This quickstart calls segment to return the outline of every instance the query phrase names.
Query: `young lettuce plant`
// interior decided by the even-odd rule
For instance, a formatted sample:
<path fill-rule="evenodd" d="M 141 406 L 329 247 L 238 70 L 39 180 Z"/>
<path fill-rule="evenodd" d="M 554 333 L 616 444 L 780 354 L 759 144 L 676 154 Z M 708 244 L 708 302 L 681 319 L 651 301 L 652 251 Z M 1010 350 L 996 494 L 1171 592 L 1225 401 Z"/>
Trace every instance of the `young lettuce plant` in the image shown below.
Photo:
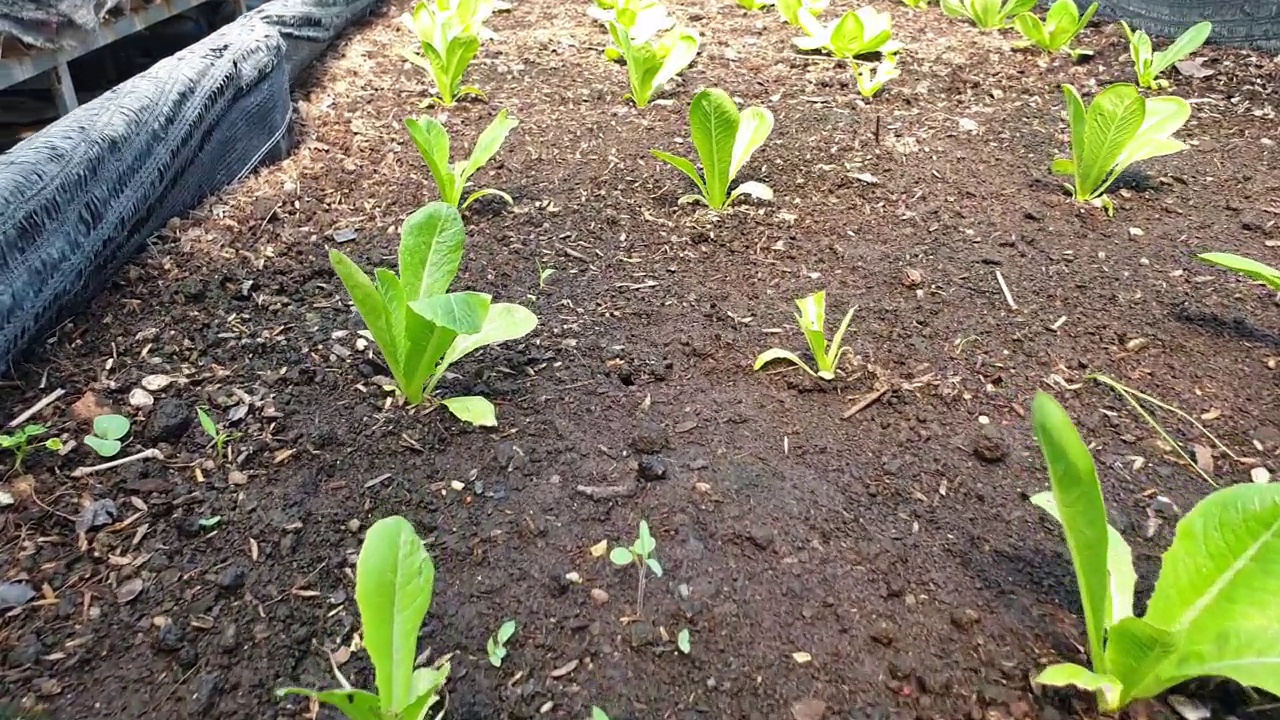
<path fill-rule="evenodd" d="M 993 30 L 1005 28 L 1010 24 L 1010 18 L 1034 8 L 1037 0 L 941 0 L 940 6 L 944 13 L 950 17 L 968 19 L 982 30 Z"/>
<path fill-rule="evenodd" d="M 779 348 L 772 348 L 760 354 L 755 360 L 754 369 L 759 370 L 769 363 L 778 360 L 785 360 L 796 365 L 815 377 L 825 380 L 835 380 L 835 371 L 843 353 L 853 351 L 849 348 L 842 346 L 843 337 L 851 320 L 854 309 L 848 311 L 828 346 L 825 331 L 825 291 L 821 291 L 796 300 L 798 309 L 796 319 L 807 341 L 815 362 L 817 370 L 812 369 L 793 352 Z"/>
<path fill-rule="evenodd" d="M 867 6 L 854 11 L 848 11 L 836 21 L 826 24 L 817 19 L 810 11 L 802 9 L 797 14 L 799 25 L 806 35 L 792 40 L 799 49 L 807 51 L 823 50 L 837 58 L 852 58 L 873 53 L 891 56 L 903 47 L 902 43 L 892 40 L 892 17 Z"/>
<path fill-rule="evenodd" d="M 507 620 L 500 627 L 496 633 L 489 638 L 486 648 L 489 663 L 499 669 L 508 654 L 506 644 L 514 634 L 517 626 L 515 620 Z"/>
<path fill-rule="evenodd" d="M 737 0 L 738 5 L 748 10 L 756 11 L 775 4 L 775 0 Z"/>
<path fill-rule="evenodd" d="M 639 108 L 646 107 L 653 96 L 692 62 L 698 51 L 700 39 L 696 32 L 687 28 L 675 28 L 656 41 L 634 43 L 628 31 L 621 23 L 609 23 L 609 29 L 612 39 L 626 64 L 631 91 L 627 96 Z"/>
<path fill-rule="evenodd" d="M 499 150 L 510 131 L 518 125 L 518 121 L 508 115 L 507 109 L 502 109 L 478 138 L 469 157 L 465 160 L 450 163 L 450 138 L 443 125 L 432 117 L 410 118 L 405 120 L 405 125 L 420 153 L 430 170 L 440 194 L 441 201 L 455 207 L 464 209 L 477 199 L 491 195 L 501 198 L 511 205 L 514 201 L 507 193 L 491 188 L 485 188 L 472 192 L 463 202 L 462 195 L 470 177 L 487 163 Z"/>
<path fill-rule="evenodd" d="M 765 142 L 773 129 L 774 119 L 771 111 L 762 107 L 748 107 L 740 113 L 735 103 L 723 90 L 705 89 L 696 94 L 691 103 L 689 115 L 692 139 L 703 168 L 704 178 L 690 160 L 658 150 L 649 151 L 657 158 L 674 166 L 693 180 L 700 194 L 683 196 L 679 202 L 700 201 L 715 210 L 722 210 L 741 195 L 746 194 L 762 200 L 771 200 L 774 192 L 765 185 L 754 181 L 742 183 L 730 193 L 729 185 L 754 152 Z"/>
<path fill-rule="evenodd" d="M 484 25 L 496 11 L 511 9 L 510 3 L 499 0 L 419 0 L 418 5 L 427 5 L 438 16 L 448 13 L 452 15 L 461 33 L 475 35 L 483 41 L 492 39 L 497 36 Z"/>
<path fill-rule="evenodd" d="M 1030 499 L 1060 522 L 1076 574 L 1086 625 L 1090 668 L 1068 662 L 1047 667 L 1035 680 L 1044 685 L 1073 686 L 1096 693 L 1101 711 L 1114 714 L 1134 700 L 1153 697 L 1179 683 L 1196 677 L 1220 676 L 1273 693 L 1280 693 L 1280 616 L 1274 612 L 1274 599 L 1280 591 L 1280 575 L 1274 571 L 1280 561 L 1280 484 L 1251 484 L 1234 486 L 1211 493 L 1178 522 L 1172 546 L 1164 553 L 1159 574 L 1144 617 L 1133 616 L 1133 597 L 1136 577 L 1128 544 L 1108 522 L 1102 491 L 1090 453 L 1064 409 L 1043 391 L 1033 400 L 1032 417 L 1035 434 L 1045 459 L 1052 489 Z"/>
<path fill-rule="evenodd" d="M 775 0 L 776 8 L 784 22 L 797 27 L 800 23 L 800 11 L 806 11 L 815 17 L 819 16 L 829 5 L 829 0 Z"/>
<path fill-rule="evenodd" d="M 376 693 L 352 687 L 335 665 L 334 669 L 340 688 L 320 692 L 301 688 L 284 688 L 277 691 L 278 696 L 301 695 L 334 707 L 350 720 L 424 720 L 430 716 L 438 720 L 443 717 L 442 690 L 451 670 L 447 657 L 430 667 L 415 667 L 419 632 L 431 604 L 434 580 L 434 564 L 411 524 L 402 517 L 393 516 L 377 521 L 367 533 L 357 561 L 356 574 L 356 599 L 360 616 L 363 643 L 374 669 Z"/>
<path fill-rule="evenodd" d="M 865 98 L 870 98 L 877 94 L 888 82 L 898 77 L 900 73 L 896 66 L 896 56 L 890 55 L 877 63 L 857 63 L 855 71 L 857 86 L 861 95 Z"/>
<path fill-rule="evenodd" d="M 1263 263 L 1244 257 L 1228 253 L 1207 253 L 1197 256 L 1200 260 L 1235 272 L 1265 285 L 1274 291 L 1280 291 L 1280 271 Z"/>
<path fill-rule="evenodd" d="M 0 434 L 0 450 L 9 450 L 15 454 L 15 462 L 12 472 L 21 472 L 23 461 L 32 450 L 43 449 L 53 452 L 59 452 L 64 446 L 61 440 L 57 437 L 33 444 L 32 440 L 49 431 L 45 424 L 33 423 L 14 430 L 11 434 Z"/>
<path fill-rule="evenodd" d="M 903 3 L 910 8 L 914 10 L 919 10 L 927 8 L 930 0 L 903 0 Z"/>
<path fill-rule="evenodd" d="M 419 2 L 412 11 L 401 16 L 402 23 L 415 33 L 421 48 L 422 56 L 409 52 L 402 52 L 403 57 L 424 70 L 431 76 L 436 86 L 439 104 L 452 107 L 459 98 L 469 95 L 484 97 L 484 93 L 477 87 L 462 85 L 467 68 L 480 48 L 480 39 L 476 34 L 465 32 L 466 21 L 450 10 L 442 11 L 425 2 Z M 428 105 L 432 100 L 427 100 L 422 105 Z"/>
<path fill-rule="evenodd" d="M 1172 84 L 1167 81 L 1158 79 L 1160 74 L 1201 47 L 1213 29 L 1211 23 L 1206 21 L 1195 24 L 1182 33 L 1167 49 L 1154 53 L 1151 38 L 1143 31 L 1133 31 L 1123 20 L 1121 24 L 1129 41 L 1130 52 L 1140 86 L 1151 89 L 1166 89 Z"/>
<path fill-rule="evenodd" d="M 655 577 L 662 577 L 664 569 L 653 554 L 656 550 L 656 542 L 651 534 L 647 521 L 641 519 L 637 538 L 630 547 L 619 545 L 610 550 L 609 559 L 615 565 L 621 567 L 631 564 L 637 566 L 638 576 L 637 602 L 636 615 L 643 615 L 643 602 L 647 571 L 651 571 Z"/>
<path fill-rule="evenodd" d="M 1069 47 L 1071 43 L 1094 15 L 1099 7 L 1097 2 L 1092 3 L 1081 15 L 1075 0 L 1057 0 L 1050 7 L 1043 22 L 1032 12 L 1022 12 L 1014 18 L 1014 27 L 1026 38 L 1025 42 L 1015 43 L 1016 48 L 1035 46 L 1049 53 L 1065 51 L 1075 59 L 1094 54 L 1092 50 Z"/>
<path fill-rule="evenodd" d="M 457 209 L 445 203 L 433 202 L 410 215 L 403 224 L 399 252 L 399 277 L 389 269 L 377 268 L 373 281 L 361 268 L 338 250 L 330 250 L 330 261 L 378 347 L 407 403 L 415 406 L 430 396 L 447 369 L 462 357 L 485 346 L 523 337 L 535 328 L 538 320 L 529 309 L 510 303 L 491 303 L 491 296 L 477 292 L 447 292 L 459 269 L 466 232 Z M 437 401 L 458 418 L 473 425 L 494 426 L 497 422 L 492 404 L 482 396 L 453 397 Z"/>
<path fill-rule="evenodd" d="M 130 420 L 126 417 L 116 414 L 105 414 L 93 418 L 93 432 L 84 438 L 84 442 L 101 457 L 112 457 L 119 453 L 122 446 L 121 440 L 129 433 L 131 426 Z"/>
<path fill-rule="evenodd" d="M 1087 108 L 1077 90 L 1071 85 L 1063 85 L 1070 131 L 1072 158 L 1054 160 L 1051 170 L 1056 174 L 1073 176 L 1073 182 L 1066 187 L 1077 201 L 1094 203 L 1103 207 L 1109 216 L 1114 214 L 1114 204 L 1104 192 L 1125 169 L 1136 162 L 1181 151 L 1188 146 L 1171 137 L 1190 117 L 1190 107 L 1186 100 L 1173 96 L 1144 99 L 1135 85 L 1122 83 L 1109 86 L 1096 95 Z"/>

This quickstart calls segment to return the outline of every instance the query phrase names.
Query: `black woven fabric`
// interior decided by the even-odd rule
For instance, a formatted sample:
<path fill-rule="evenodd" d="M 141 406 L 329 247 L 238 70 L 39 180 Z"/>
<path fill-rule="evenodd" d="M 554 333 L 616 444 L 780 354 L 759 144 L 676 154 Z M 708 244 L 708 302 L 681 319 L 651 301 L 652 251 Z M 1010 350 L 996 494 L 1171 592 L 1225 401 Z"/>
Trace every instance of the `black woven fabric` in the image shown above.
<path fill-rule="evenodd" d="M 1266 50 L 1280 50 L 1280 0 L 1100 0 L 1100 12 L 1108 16 L 1123 19 L 1155 36 L 1174 37 L 1195 23 L 1205 20 L 1211 21 L 1214 27 L 1209 39 L 1210 43 L 1253 47 Z"/>
<path fill-rule="evenodd" d="M 275 27 L 286 42 L 286 53 L 291 77 L 296 78 L 330 43 L 350 23 L 367 15 L 379 0 L 272 0 L 246 16 L 259 19 Z"/>
<path fill-rule="evenodd" d="M 212 192 L 244 176 L 278 145 L 288 126 L 290 103 L 284 43 L 272 27 L 260 21 L 238 21 L 81 108 L 0 156 L 0 367 L 7 367 L 13 355 L 37 334 L 98 293 L 106 282 L 166 220 L 198 204 Z"/>

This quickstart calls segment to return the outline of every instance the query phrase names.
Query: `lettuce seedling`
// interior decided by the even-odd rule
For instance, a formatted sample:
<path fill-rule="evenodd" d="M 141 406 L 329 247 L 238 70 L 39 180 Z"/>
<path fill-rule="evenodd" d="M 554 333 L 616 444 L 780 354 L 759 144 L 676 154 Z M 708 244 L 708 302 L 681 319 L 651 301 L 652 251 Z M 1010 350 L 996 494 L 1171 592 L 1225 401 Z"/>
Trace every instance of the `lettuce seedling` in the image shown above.
<path fill-rule="evenodd" d="M 606 712 L 601 708 L 597 706 L 593 706 L 591 711 L 592 715 L 592 720 L 610 720 L 610 718 Z"/>
<path fill-rule="evenodd" d="M 1129 42 L 1130 51 L 1139 85 L 1151 89 L 1166 89 L 1172 84 L 1167 81 L 1158 79 L 1160 74 L 1201 47 L 1207 39 L 1212 29 L 1212 24 L 1206 21 L 1195 24 L 1182 33 L 1167 49 L 1154 53 L 1151 38 L 1143 31 L 1132 31 L 1128 24 L 1122 21 L 1121 23 Z"/>
<path fill-rule="evenodd" d="M 745 9 L 755 11 L 775 4 L 775 0 L 737 0 L 738 4 Z"/>
<path fill-rule="evenodd" d="M 495 667 L 500 667 L 508 654 L 506 644 L 514 634 L 516 630 L 516 621 L 507 619 L 500 627 L 496 633 L 489 638 L 486 649 L 489 662 Z"/>
<path fill-rule="evenodd" d="M 1185 680 L 1216 675 L 1275 694 L 1280 692 L 1280 616 L 1274 612 L 1274 599 L 1280 591 L 1280 575 L 1274 571 L 1280 561 L 1280 484 L 1246 484 L 1218 490 L 1197 504 L 1177 525 L 1173 542 L 1163 557 L 1160 572 L 1143 618 L 1132 615 L 1135 574 L 1130 547 L 1108 522 L 1102 493 L 1091 454 L 1065 411 L 1052 397 L 1042 392 L 1033 400 L 1032 421 L 1048 470 L 1052 491 L 1036 494 L 1031 500 L 1060 522 L 1076 574 L 1087 631 L 1091 669 L 1070 662 L 1049 666 L 1034 679 L 1044 685 L 1079 687 L 1096 693 L 1102 712 L 1115 713 L 1136 699 L 1150 698 Z"/>
<path fill-rule="evenodd" d="M 461 261 L 466 231 L 457 209 L 445 203 L 433 202 L 410 215 L 402 226 L 399 254 L 399 276 L 387 269 L 378 268 L 373 281 L 361 268 L 338 250 L 330 250 L 330 261 L 369 330 L 406 401 L 413 406 L 428 398 L 453 362 L 482 347 L 522 337 L 536 328 L 537 316 L 522 306 L 504 303 L 491 304 L 491 295 L 477 292 L 447 292 Z M 497 422 L 492 404 L 482 396 L 453 397 L 438 401 L 459 419 L 475 425 L 494 426 Z"/>
<path fill-rule="evenodd" d="M 685 28 L 675 28 L 656 41 L 635 43 L 627 30 L 621 23 L 609 23 L 609 32 L 627 67 L 631 91 L 627 96 L 639 108 L 646 107 L 655 93 L 682 71 L 692 62 L 698 51 L 700 39 L 695 31 Z"/>
<path fill-rule="evenodd" d="M 1027 40 L 1014 45 L 1019 48 L 1035 46 L 1047 52 L 1053 53 L 1064 51 L 1076 59 L 1094 54 L 1092 50 L 1070 47 L 1070 43 L 1088 23 L 1099 7 L 1097 2 L 1092 3 L 1081 15 L 1075 0 L 1057 0 L 1050 7 L 1043 22 L 1032 12 L 1022 12 L 1014 18 L 1014 26 Z"/>
<path fill-rule="evenodd" d="M 683 196 L 679 202 L 699 201 L 716 210 L 723 209 L 739 196 L 745 194 L 764 200 L 771 200 L 774 194 L 768 186 L 754 181 L 742 183 L 730 193 L 729 185 L 754 152 L 765 142 L 773 129 L 774 119 L 771 111 L 762 107 L 748 107 L 740 113 L 735 103 L 723 90 L 705 89 L 696 94 L 691 103 L 689 115 L 692 139 L 703 168 L 704 178 L 690 160 L 658 150 L 650 150 L 655 157 L 674 166 L 693 180 L 700 194 Z"/>
<path fill-rule="evenodd" d="M 101 457 L 112 457 L 119 453 L 122 446 L 121 440 L 129 433 L 131 426 L 130 420 L 126 417 L 116 414 L 105 414 L 93 418 L 93 432 L 84 438 L 84 442 Z"/>
<path fill-rule="evenodd" d="M 760 354 L 755 360 L 754 369 L 759 370 L 772 361 L 785 360 L 797 365 L 808 373 L 824 380 L 833 380 L 841 355 L 845 352 L 853 352 L 850 348 L 842 346 L 843 337 L 851 320 L 854 309 L 848 311 L 828 346 L 825 331 L 825 291 L 819 291 L 811 295 L 796 300 L 797 308 L 796 319 L 807 341 L 815 362 L 817 370 L 812 369 L 793 352 L 779 348 L 772 348 Z"/>
<path fill-rule="evenodd" d="M 1274 291 L 1280 291 L 1280 271 L 1263 263 L 1244 257 L 1228 253 L 1207 253 L 1197 256 L 1201 260 L 1228 269 L 1264 284 Z"/>
<path fill-rule="evenodd" d="M 442 202 L 464 209 L 477 199 L 491 195 L 501 198 L 511 205 L 514 201 L 507 193 L 491 188 L 485 188 L 472 192 L 463 202 L 462 195 L 471 176 L 488 162 L 499 150 L 510 131 L 518 125 L 518 121 L 508 115 L 507 109 L 502 109 L 477 139 L 470 156 L 466 159 L 450 163 L 450 138 L 443 125 L 432 117 L 409 118 L 404 121 L 407 129 L 434 178 Z"/>
<path fill-rule="evenodd" d="M 662 577 L 664 569 L 653 554 L 656 550 L 656 540 L 652 537 L 647 521 L 641 519 L 637 538 L 629 547 L 620 545 L 615 547 L 610 551 L 609 558 L 614 565 L 621 567 L 632 564 L 637 567 L 638 581 L 636 615 L 643 615 L 643 602 L 647 571 L 652 572 L 655 577 Z"/>
<path fill-rule="evenodd" d="M 1037 0 L 941 0 L 940 6 L 944 13 L 950 17 L 970 19 L 978 28 L 985 30 L 1005 29 L 1010 23 L 1010 18 L 1034 8 Z"/>
<path fill-rule="evenodd" d="M 462 84 L 467 69 L 480 47 L 480 36 L 466 31 L 467 19 L 452 11 L 436 9 L 433 5 L 420 1 L 412 11 L 401 16 L 401 22 L 414 32 L 419 41 L 422 55 L 406 52 L 402 53 L 403 57 L 424 70 L 433 78 L 438 94 L 438 103 L 451 107 L 459 98 L 469 95 L 484 97 L 484 93 L 476 87 Z"/>
<path fill-rule="evenodd" d="M 920 10 L 928 7 L 930 0 L 903 0 L 903 3 L 913 10 Z"/>
<path fill-rule="evenodd" d="M 900 73 L 896 66 L 896 55 L 889 55 L 878 63 L 858 63 L 855 70 L 856 81 L 860 94 L 865 98 L 870 98 L 877 94 L 888 82 L 898 77 Z"/>
<path fill-rule="evenodd" d="M 1087 108 L 1077 90 L 1071 85 L 1063 85 L 1070 128 L 1072 158 L 1054 160 L 1051 170 L 1056 174 L 1073 176 L 1074 182 L 1066 187 L 1077 201 L 1100 204 L 1110 216 L 1115 206 L 1104 192 L 1126 168 L 1136 162 L 1181 151 L 1188 146 L 1171 137 L 1190 117 L 1190 107 L 1186 100 L 1175 96 L 1144 98 L 1133 84 L 1112 84 L 1095 96 Z"/>
<path fill-rule="evenodd" d="M 829 6 L 829 0 L 775 0 L 776 7 L 783 20 L 791 25 L 796 26 L 800 25 L 800 11 L 807 11 L 816 18 Z"/>
<path fill-rule="evenodd" d="M 205 432 L 212 440 L 215 447 L 215 458 L 220 461 L 227 451 L 227 447 L 230 442 L 241 437 L 242 433 L 229 431 L 222 428 L 215 422 L 209 413 L 209 408 L 199 405 L 196 410 L 199 423 Z"/>
<path fill-rule="evenodd" d="M 44 424 L 32 423 L 22 427 L 9 434 L 0 434 L 0 450 L 9 450 L 15 454 L 15 463 L 12 472 L 20 472 L 22 468 L 22 463 L 30 452 L 37 449 L 45 449 L 52 452 L 60 451 L 63 447 L 62 441 L 58 438 L 51 438 L 42 442 L 32 444 L 32 440 L 48 432 L 48 428 Z"/>
<path fill-rule="evenodd" d="M 836 57 L 849 58 L 875 53 L 890 56 L 902 48 L 902 43 L 892 40 L 892 17 L 867 6 L 854 11 L 848 11 L 836 21 L 826 24 L 819 21 L 813 13 L 804 9 L 799 10 L 797 16 L 799 27 L 807 34 L 803 37 L 793 38 L 793 42 L 799 49 L 807 51 L 823 50 Z"/>
<path fill-rule="evenodd" d="M 691 644 L 690 631 L 686 628 L 680 631 L 677 636 L 677 647 L 683 654 L 688 655 L 691 653 Z"/>
<path fill-rule="evenodd" d="M 452 16 L 452 20 L 461 34 L 475 35 L 483 41 L 492 39 L 497 36 L 484 25 L 496 11 L 511 9 L 510 3 L 499 0 L 419 0 L 418 5 L 427 5 L 438 17 L 447 14 Z"/>
<path fill-rule="evenodd" d="M 434 577 L 434 563 L 408 520 L 398 516 L 380 519 L 368 530 L 357 561 L 356 574 L 356 600 L 360 616 L 363 643 L 374 669 L 376 693 L 354 688 L 334 665 L 334 669 L 340 688 L 320 692 L 301 688 L 284 688 L 277 691 L 277 696 L 300 695 L 334 707 L 351 720 L 424 720 L 440 705 L 431 717 L 440 720 L 444 715 L 442 690 L 451 670 L 447 657 L 428 667 L 416 667 L 418 636 L 432 600 Z"/>

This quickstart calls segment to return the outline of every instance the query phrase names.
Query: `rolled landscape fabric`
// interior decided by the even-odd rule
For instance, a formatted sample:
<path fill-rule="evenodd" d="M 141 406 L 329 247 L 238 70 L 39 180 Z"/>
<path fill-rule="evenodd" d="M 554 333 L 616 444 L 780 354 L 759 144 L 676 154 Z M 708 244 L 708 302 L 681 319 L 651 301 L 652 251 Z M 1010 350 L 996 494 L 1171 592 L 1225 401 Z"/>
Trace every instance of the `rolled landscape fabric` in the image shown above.
<path fill-rule="evenodd" d="M 286 54 L 290 77 L 295 79 L 351 22 L 363 18 L 378 4 L 378 0 L 271 0 L 250 13 L 246 17 L 261 20 L 275 27 L 286 42 Z"/>
<path fill-rule="evenodd" d="M 1125 20 L 1135 27 L 1155 36 L 1175 37 L 1197 22 L 1207 20 L 1212 22 L 1213 30 L 1208 43 L 1249 47 L 1267 50 L 1280 50 L 1280 0 L 1100 0 L 1100 14 Z"/>
<path fill-rule="evenodd" d="M 210 194 L 244 176 L 280 146 L 288 126 L 291 107 L 284 41 L 273 27 L 257 20 L 245 19 L 232 24 L 81 107 L 0 156 L 0 372 L 6 373 L 17 351 L 94 296 L 143 243 L 170 218 L 192 208 Z"/>

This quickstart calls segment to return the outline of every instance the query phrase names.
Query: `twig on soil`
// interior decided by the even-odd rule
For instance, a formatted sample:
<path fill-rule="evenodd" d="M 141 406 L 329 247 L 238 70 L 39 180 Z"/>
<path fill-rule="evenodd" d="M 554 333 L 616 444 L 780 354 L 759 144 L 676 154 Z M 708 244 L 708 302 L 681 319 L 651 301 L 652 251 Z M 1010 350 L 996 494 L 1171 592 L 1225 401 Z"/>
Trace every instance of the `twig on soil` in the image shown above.
<path fill-rule="evenodd" d="M 996 278 L 1003 293 L 1004 297 L 1010 308 L 1016 311 L 1018 308 L 1004 279 L 1000 271 L 996 269 L 995 274 Z"/>
<path fill-rule="evenodd" d="M 638 485 L 635 479 L 620 485 L 610 486 L 597 486 L 579 485 L 575 488 L 577 492 L 584 494 L 593 499 L 613 499 L 623 497 L 629 497 L 635 494 Z"/>
<path fill-rule="evenodd" d="M 847 419 L 851 418 L 877 401 L 890 390 L 890 386 L 885 386 L 864 396 L 853 406 L 842 415 L 843 419 Z"/>
<path fill-rule="evenodd" d="M 30 408 L 9 422 L 6 427 L 13 428 L 19 426 L 53 402 L 65 394 L 65 389 L 60 388 L 47 395 Z"/>
<path fill-rule="evenodd" d="M 71 477 L 76 478 L 84 477 L 98 471 L 111 469 L 129 463 L 145 459 L 154 459 L 163 460 L 164 456 L 159 450 L 152 448 L 129 456 L 93 466 L 84 466 L 77 468 L 71 473 Z"/>

